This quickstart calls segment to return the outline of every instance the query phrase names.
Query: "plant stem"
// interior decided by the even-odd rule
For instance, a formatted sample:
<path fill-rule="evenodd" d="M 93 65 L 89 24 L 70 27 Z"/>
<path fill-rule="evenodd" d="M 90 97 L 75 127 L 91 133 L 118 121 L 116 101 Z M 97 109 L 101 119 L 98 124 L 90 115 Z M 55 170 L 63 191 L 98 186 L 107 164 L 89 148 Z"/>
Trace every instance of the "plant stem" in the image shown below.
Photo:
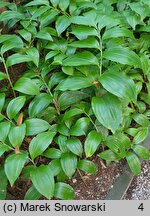
<path fill-rule="evenodd" d="M 0 112 L 0 116 L 1 116 L 8 121 L 13 124 L 15 124 L 13 122 L 4 115 L 1 113 Z"/>
<path fill-rule="evenodd" d="M 16 97 L 16 96 L 12 82 L 9 74 L 8 69 L 6 65 L 5 60 L 3 56 L 4 55 L 1 55 L 3 60 L 4 67 L 7 75 L 8 80 L 12 89 L 14 97 Z"/>
<path fill-rule="evenodd" d="M 93 121 L 89 114 L 87 114 L 84 110 L 85 115 L 88 117 L 95 128 L 98 133 L 99 131 L 97 127 Z"/>

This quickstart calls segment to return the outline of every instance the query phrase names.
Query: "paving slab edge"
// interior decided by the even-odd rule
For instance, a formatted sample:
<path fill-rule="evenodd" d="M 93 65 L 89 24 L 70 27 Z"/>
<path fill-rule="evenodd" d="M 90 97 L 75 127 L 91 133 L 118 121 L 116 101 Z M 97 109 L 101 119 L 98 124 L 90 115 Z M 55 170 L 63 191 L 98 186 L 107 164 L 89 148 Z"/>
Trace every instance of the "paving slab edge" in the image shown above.
<path fill-rule="evenodd" d="M 130 186 L 134 177 L 134 176 L 131 172 L 129 168 L 128 164 L 125 164 L 123 168 L 122 174 L 117 178 L 114 184 L 112 189 L 110 189 L 110 190 L 107 195 L 106 194 L 105 200 L 122 200 L 122 199 L 124 196 L 126 192 Z M 149 132 L 148 136 L 145 141 L 141 143 L 143 146 L 149 149 L 150 149 L 150 130 L 149 128 Z"/>

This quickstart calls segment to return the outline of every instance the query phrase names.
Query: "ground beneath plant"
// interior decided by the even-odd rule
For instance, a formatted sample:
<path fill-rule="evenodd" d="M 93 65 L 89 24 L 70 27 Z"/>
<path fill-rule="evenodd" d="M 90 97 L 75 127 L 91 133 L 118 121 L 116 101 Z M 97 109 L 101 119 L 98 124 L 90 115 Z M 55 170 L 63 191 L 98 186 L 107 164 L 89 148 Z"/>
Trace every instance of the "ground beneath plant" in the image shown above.
<path fill-rule="evenodd" d="M 98 157 L 93 160 L 97 165 L 98 166 L 98 170 L 96 174 L 95 175 L 83 174 L 82 172 L 82 176 L 81 176 L 78 171 L 75 176 L 70 180 L 70 184 L 75 190 L 75 195 L 76 193 L 75 199 L 78 200 L 103 200 L 106 196 L 110 189 L 113 188 L 113 185 L 115 181 L 120 175 L 121 174 L 124 163 L 124 161 L 123 161 L 116 163 L 111 163 L 110 165 L 106 166 L 105 167 Z"/>
<path fill-rule="evenodd" d="M 148 161 L 143 161 L 142 164 L 142 169 L 141 173 L 138 177 L 134 177 L 134 178 L 130 186 L 123 199 L 126 200 L 150 200 L 150 160 Z"/>

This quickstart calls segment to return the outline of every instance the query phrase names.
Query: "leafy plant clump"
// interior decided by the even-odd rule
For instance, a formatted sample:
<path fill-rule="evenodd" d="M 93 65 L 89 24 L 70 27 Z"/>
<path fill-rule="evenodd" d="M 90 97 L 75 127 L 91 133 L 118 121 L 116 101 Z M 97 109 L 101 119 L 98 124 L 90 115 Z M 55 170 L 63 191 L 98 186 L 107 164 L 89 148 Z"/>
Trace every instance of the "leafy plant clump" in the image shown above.
<path fill-rule="evenodd" d="M 77 170 L 93 174 L 96 173 L 96 165 L 90 158 L 97 154 L 100 160 L 113 161 L 118 161 L 125 158 L 134 174 L 138 176 L 141 168 L 139 158 L 146 160 L 150 158 L 150 152 L 140 144 L 148 135 L 150 111 L 150 34 L 150 0 L 85 0 L 32 0 L 13 3 L 2 1 L 0 3 L 1 10 L 0 19 L 1 23 L 0 46 L 0 81 L 0 154 L 1 158 L 0 175 L 0 198 L 5 200 L 8 181 L 13 186 L 18 179 L 23 179 L 30 182 L 30 187 L 25 195 L 25 199 L 39 199 L 42 195 L 46 198 L 74 199 L 74 189 L 65 182 L 74 175 Z M 11 75 L 16 64 L 24 64 L 24 70 L 21 75 L 14 80 Z"/>

